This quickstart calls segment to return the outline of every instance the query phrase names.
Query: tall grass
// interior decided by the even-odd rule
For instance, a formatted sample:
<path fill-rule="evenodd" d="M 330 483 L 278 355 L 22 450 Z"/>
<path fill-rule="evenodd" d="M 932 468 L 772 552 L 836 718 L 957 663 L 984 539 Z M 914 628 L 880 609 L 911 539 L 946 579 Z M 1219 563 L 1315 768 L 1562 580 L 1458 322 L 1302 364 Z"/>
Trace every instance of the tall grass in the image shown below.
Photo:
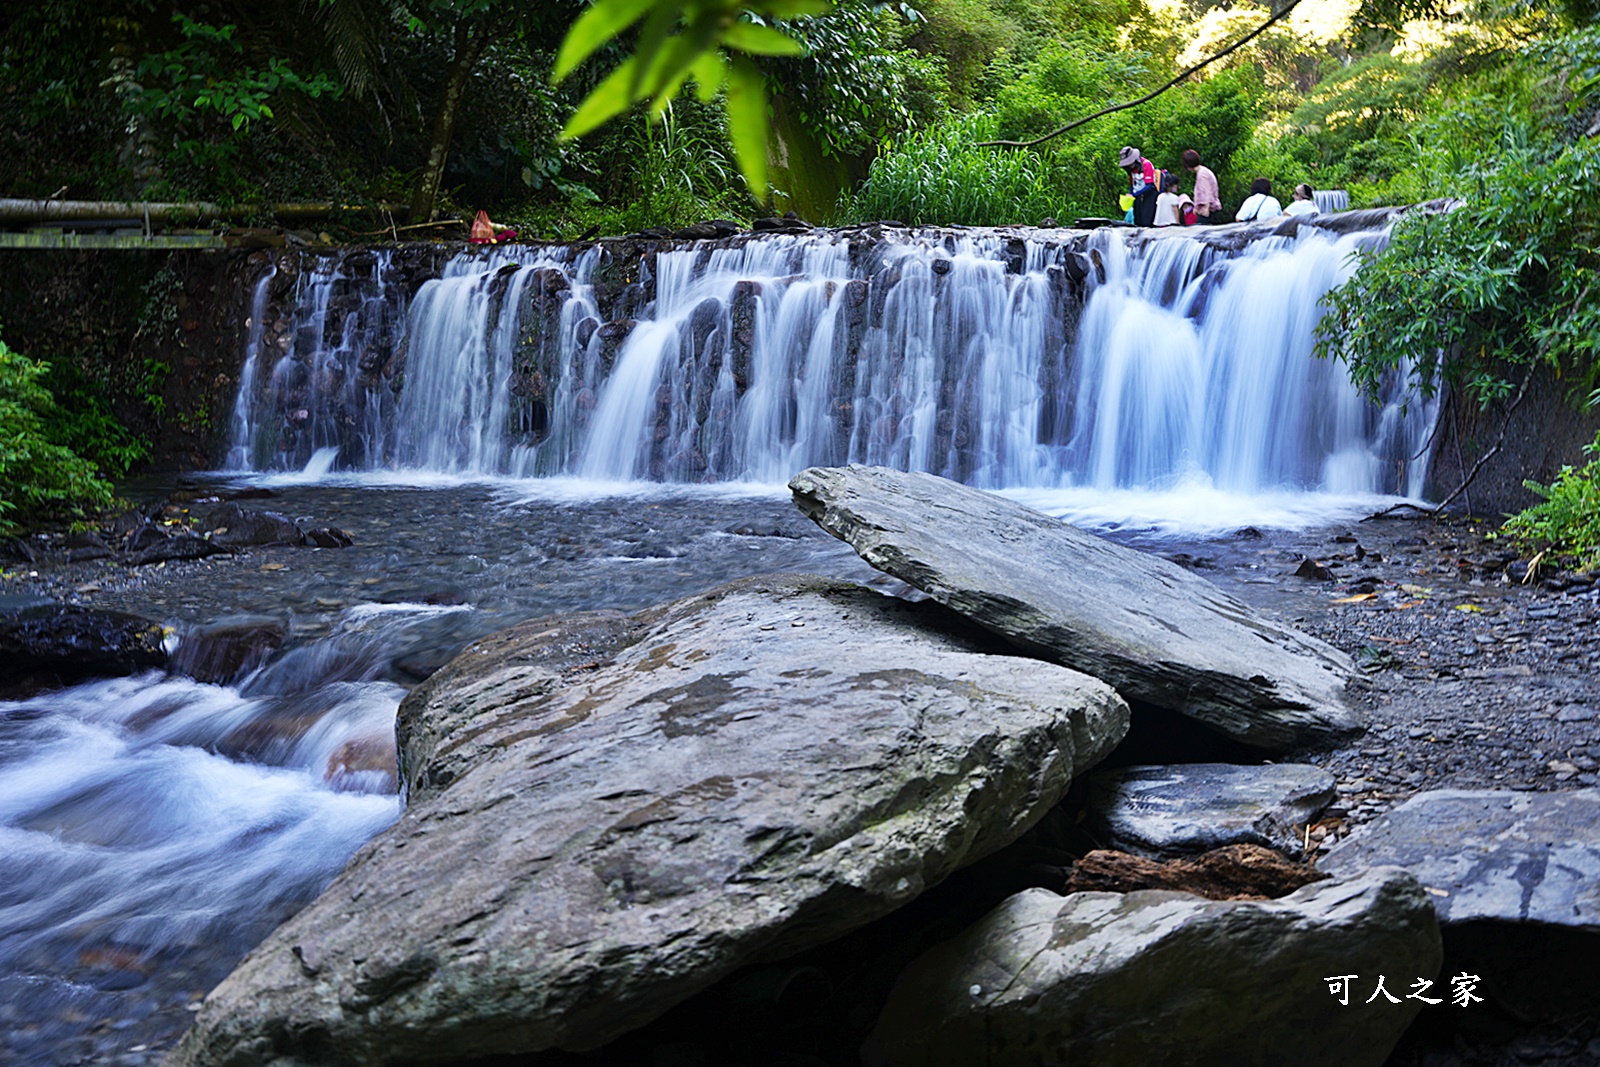
<path fill-rule="evenodd" d="M 996 135 L 996 121 L 992 115 L 976 114 L 947 120 L 884 151 L 873 164 L 868 177 L 842 213 L 851 221 L 893 219 L 911 224 L 1036 225 L 1049 216 L 1065 221 L 1085 212 L 1069 193 L 1073 188 L 1049 155 L 1030 149 L 1000 150 L 973 146 Z"/>

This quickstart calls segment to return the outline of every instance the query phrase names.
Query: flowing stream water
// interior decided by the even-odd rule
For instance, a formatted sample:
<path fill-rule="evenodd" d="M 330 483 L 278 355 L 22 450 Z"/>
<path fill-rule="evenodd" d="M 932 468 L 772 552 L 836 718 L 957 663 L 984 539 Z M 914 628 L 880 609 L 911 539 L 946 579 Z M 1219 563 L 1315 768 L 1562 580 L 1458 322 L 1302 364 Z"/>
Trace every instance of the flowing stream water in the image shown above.
<path fill-rule="evenodd" d="M 353 549 L 258 549 L 247 557 L 196 564 L 188 585 L 109 589 L 95 603 L 166 618 L 179 651 L 218 618 L 267 617 L 287 633 L 280 652 L 219 685 L 163 673 L 99 681 L 0 706 L 0 1059 L 54 1065 L 154 1050 L 179 1033 L 200 996 L 277 923 L 319 892 L 359 847 L 396 817 L 392 718 L 405 690 L 474 638 L 536 615 L 596 608 L 637 609 L 747 574 L 799 569 L 895 587 L 801 518 L 781 484 L 806 465 L 864 461 L 948 475 L 1127 538 L 1205 537 L 1243 526 L 1302 528 L 1358 515 L 1391 495 L 1420 492 L 1433 407 L 1395 387 L 1373 404 L 1353 390 L 1339 365 L 1312 357 L 1319 298 L 1351 272 L 1351 253 L 1382 241 L 1382 229 L 1340 235 L 1304 228 L 1225 251 L 1185 234 L 1140 241 L 1106 230 L 1077 247 L 976 232 L 898 234 L 867 248 L 837 233 L 661 251 L 620 294 L 599 250 L 508 248 L 460 255 L 412 294 L 395 280 L 389 251 L 325 257 L 295 277 L 288 300 L 272 305 L 270 274 L 255 286 L 225 479 L 275 489 L 272 509 L 355 533 Z"/>

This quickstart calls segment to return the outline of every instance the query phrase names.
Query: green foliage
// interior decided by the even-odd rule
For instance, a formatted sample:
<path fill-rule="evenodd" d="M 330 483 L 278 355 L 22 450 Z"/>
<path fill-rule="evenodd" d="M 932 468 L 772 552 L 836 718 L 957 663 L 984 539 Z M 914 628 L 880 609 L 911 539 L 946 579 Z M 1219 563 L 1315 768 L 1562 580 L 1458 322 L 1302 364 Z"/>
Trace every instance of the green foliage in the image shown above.
<path fill-rule="evenodd" d="M 931 119 L 944 93 L 944 75 L 939 66 L 901 43 L 909 26 L 902 11 L 864 0 L 841 0 L 826 15 L 782 25 L 804 47 L 804 55 L 768 61 L 764 64 L 785 104 L 827 155 L 836 157 L 869 154 L 881 143 Z"/>
<path fill-rule="evenodd" d="M 92 463 L 103 475 L 113 478 L 124 477 L 133 465 L 149 455 L 148 443 L 131 433 L 113 413 L 107 396 L 102 387 L 71 365 L 39 364 L 49 368 L 40 381 L 55 401 L 44 412 L 46 437 Z"/>
<path fill-rule="evenodd" d="M 122 99 L 125 111 L 136 119 L 159 119 L 168 133 L 167 163 L 179 172 L 216 171 L 224 186 L 242 184 L 235 171 L 241 147 L 257 123 L 275 118 L 271 103 L 280 92 L 295 92 L 311 98 L 340 94 L 339 85 L 322 73 L 302 78 L 281 58 L 271 58 L 262 69 L 240 63 L 243 47 L 236 38 L 236 25 L 209 26 L 176 11 L 173 15 L 184 41 L 173 49 L 145 55 L 136 68 L 136 80 Z"/>
<path fill-rule="evenodd" d="M 749 187 L 758 198 L 766 195 L 768 118 L 764 78 L 751 57 L 797 55 L 804 51 L 799 42 L 764 22 L 817 14 L 828 10 L 828 0 L 598 0 L 571 25 L 557 55 L 553 75 L 558 82 L 619 35 L 642 21 L 633 52 L 587 95 L 567 123 L 564 135 L 572 138 L 594 130 L 637 104 L 647 104 L 652 115 L 659 113 L 692 77 L 701 101 L 710 101 L 725 87 L 730 139 Z"/>
<path fill-rule="evenodd" d="M 1503 526 L 1503 532 L 1533 551 L 1558 550 L 1577 556 L 1580 566 L 1589 569 L 1600 568 L 1600 457 L 1575 469 L 1569 465 L 1563 466 L 1556 480 L 1547 487 L 1528 480 L 1524 485 L 1542 497 L 1542 501 L 1511 517 Z M 1600 433 L 1585 449 L 1587 455 L 1600 456 Z"/>
<path fill-rule="evenodd" d="M 1036 224 L 1046 216 L 1067 222 L 1078 217 L 1120 215 L 1116 198 L 1126 190 L 1126 175 L 1115 163 L 1121 145 L 1134 144 L 1158 165 L 1179 174 L 1182 150 L 1193 147 L 1220 173 L 1251 136 L 1259 81 L 1248 67 L 1230 71 L 1208 81 L 1183 85 L 1141 108 L 1108 116 L 1034 149 L 977 148 L 978 142 L 995 138 L 1026 139 L 1101 107 L 1106 99 L 1136 95 L 1155 77 L 1142 56 L 1105 51 L 1083 41 L 1047 48 L 1026 75 L 1000 92 L 989 111 L 972 116 L 952 117 L 883 151 L 847 212 L 854 219 L 892 218 L 914 223 L 987 225 Z"/>
<path fill-rule="evenodd" d="M 83 509 L 109 505 L 112 498 L 111 486 L 99 477 L 94 466 L 51 435 L 51 421 L 58 419 L 56 404 L 44 382 L 49 367 L 12 350 L 0 340 L 0 444 L 0 528 L 11 528 L 20 521 L 29 523 L 47 518 L 81 514 Z"/>
<path fill-rule="evenodd" d="M 1537 363 L 1548 365 L 1584 394 L 1596 384 L 1600 346 L 1600 228 L 1600 144 L 1587 139 L 1542 162 L 1525 150 L 1506 152 L 1494 167 L 1468 169 L 1467 176 L 1478 187 L 1462 209 L 1443 215 L 1412 214 L 1396 227 L 1384 251 L 1363 256 L 1353 280 L 1325 298 L 1330 312 L 1320 325 L 1319 352 L 1344 358 L 1356 383 L 1374 393 L 1390 374 L 1407 373 L 1428 392 L 1445 380 L 1460 385 L 1485 404 L 1510 392 L 1513 369 Z"/>

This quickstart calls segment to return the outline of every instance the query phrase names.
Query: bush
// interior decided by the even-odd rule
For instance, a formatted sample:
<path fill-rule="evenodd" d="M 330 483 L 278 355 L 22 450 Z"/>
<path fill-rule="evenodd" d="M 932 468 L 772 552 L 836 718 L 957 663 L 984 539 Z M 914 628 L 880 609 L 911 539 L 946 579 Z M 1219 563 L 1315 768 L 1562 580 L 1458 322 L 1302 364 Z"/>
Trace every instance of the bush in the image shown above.
<path fill-rule="evenodd" d="M 87 508 L 108 506 L 112 501 L 112 487 L 99 477 L 95 466 L 49 436 L 50 421 L 58 415 L 55 401 L 43 383 L 49 365 L 36 362 L 0 343 L 0 445 L 0 528 L 12 528 L 20 519 L 28 523 L 48 518 L 80 514 Z"/>
<path fill-rule="evenodd" d="M 1589 569 L 1600 567 L 1600 457 L 1578 468 L 1564 466 L 1556 480 L 1547 487 L 1528 480 L 1524 485 L 1544 499 L 1510 518 L 1501 529 L 1520 544 L 1536 551 L 1559 550 L 1577 556 L 1580 566 Z M 1587 455 L 1600 456 L 1600 433 L 1585 449 Z"/>
<path fill-rule="evenodd" d="M 1531 364 L 1546 365 L 1583 397 L 1600 380 L 1600 205 L 1593 192 L 1600 183 L 1600 144 L 1588 139 L 1542 161 L 1527 151 L 1506 152 L 1493 168 L 1468 171 L 1469 183 L 1480 187 L 1461 209 L 1444 215 L 1409 215 L 1396 226 L 1384 251 L 1364 255 L 1352 280 L 1324 298 L 1331 311 L 1319 324 L 1319 352 L 1339 355 L 1349 363 L 1353 381 L 1373 392 L 1394 372 L 1407 373 L 1428 393 L 1446 381 L 1462 386 L 1482 404 L 1508 395 L 1517 372 L 1531 373 Z"/>

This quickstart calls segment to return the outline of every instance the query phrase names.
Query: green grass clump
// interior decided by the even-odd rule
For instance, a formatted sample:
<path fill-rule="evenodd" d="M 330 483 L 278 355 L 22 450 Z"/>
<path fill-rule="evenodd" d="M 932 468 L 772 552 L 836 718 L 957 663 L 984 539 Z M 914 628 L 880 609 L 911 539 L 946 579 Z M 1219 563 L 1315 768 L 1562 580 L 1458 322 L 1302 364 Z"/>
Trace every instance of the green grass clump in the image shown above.
<path fill-rule="evenodd" d="M 1600 568 L 1600 457 L 1579 468 L 1564 465 L 1556 480 L 1547 486 L 1529 480 L 1523 484 L 1544 499 L 1513 516 L 1502 526 L 1502 532 L 1514 538 L 1518 544 L 1531 550 L 1565 552 L 1577 558 L 1578 565 L 1585 569 Z M 1587 455 L 1600 456 L 1600 433 L 1585 449 Z"/>

